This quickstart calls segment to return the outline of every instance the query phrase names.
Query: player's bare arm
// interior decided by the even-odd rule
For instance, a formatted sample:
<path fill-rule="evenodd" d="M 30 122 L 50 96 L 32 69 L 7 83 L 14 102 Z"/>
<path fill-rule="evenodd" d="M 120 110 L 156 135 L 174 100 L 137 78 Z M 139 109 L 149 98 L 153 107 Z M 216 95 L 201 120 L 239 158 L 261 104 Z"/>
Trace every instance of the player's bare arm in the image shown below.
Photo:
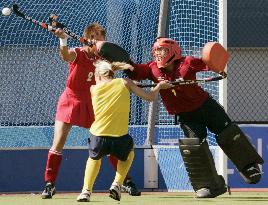
<path fill-rule="evenodd" d="M 167 89 L 173 87 L 175 87 L 169 83 L 167 82 L 169 81 L 162 81 L 157 84 L 151 91 L 148 91 L 148 92 L 137 86 L 132 80 L 128 79 L 124 79 L 124 82 L 127 88 L 132 92 L 138 96 L 146 100 L 151 101 L 155 100 L 158 94 L 160 89 Z"/>
<path fill-rule="evenodd" d="M 67 39 L 66 35 L 62 29 L 57 29 L 54 33 L 60 40 L 60 54 L 63 60 L 69 62 L 70 62 L 74 61 L 76 57 L 76 52 L 75 54 L 74 50 L 68 48 L 67 43 Z"/>

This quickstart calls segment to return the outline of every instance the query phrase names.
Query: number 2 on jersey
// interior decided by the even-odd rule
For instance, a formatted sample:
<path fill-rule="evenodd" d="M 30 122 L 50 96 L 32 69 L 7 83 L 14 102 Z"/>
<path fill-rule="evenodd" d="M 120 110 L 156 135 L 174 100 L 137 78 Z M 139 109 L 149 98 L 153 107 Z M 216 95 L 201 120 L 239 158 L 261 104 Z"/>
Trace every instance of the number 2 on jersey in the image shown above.
<path fill-rule="evenodd" d="M 175 89 L 173 89 L 171 90 L 174 95 L 175 96 L 176 96 L 176 92 Z"/>
<path fill-rule="evenodd" d="M 89 72 L 88 75 L 87 81 L 92 81 L 92 79 L 94 75 L 94 73 L 93 72 Z"/>

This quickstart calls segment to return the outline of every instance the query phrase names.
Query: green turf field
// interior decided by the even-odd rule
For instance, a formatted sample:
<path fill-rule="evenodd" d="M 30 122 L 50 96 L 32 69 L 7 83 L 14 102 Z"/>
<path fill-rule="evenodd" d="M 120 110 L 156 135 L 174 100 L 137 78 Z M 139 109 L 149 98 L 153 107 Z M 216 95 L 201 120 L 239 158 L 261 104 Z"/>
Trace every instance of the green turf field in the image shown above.
<path fill-rule="evenodd" d="M 91 198 L 91 202 L 76 202 L 76 198 L 78 194 L 71 193 L 69 194 L 58 194 L 53 197 L 53 199 L 42 200 L 39 194 L 28 194 L 8 195 L 0 194 L 0 205 L 70 205 L 85 204 L 108 205 L 118 204 L 127 205 L 179 205 L 177 204 L 186 205 L 207 205 L 211 204 L 216 205 L 268 205 L 268 192 L 233 192 L 232 195 L 225 194 L 221 196 L 214 199 L 197 199 L 193 198 L 193 193 L 178 193 L 158 192 L 153 193 L 143 193 L 143 195 L 139 197 L 133 197 L 126 194 L 123 194 L 120 202 L 115 201 L 107 196 L 109 195 L 105 193 L 94 193 Z"/>

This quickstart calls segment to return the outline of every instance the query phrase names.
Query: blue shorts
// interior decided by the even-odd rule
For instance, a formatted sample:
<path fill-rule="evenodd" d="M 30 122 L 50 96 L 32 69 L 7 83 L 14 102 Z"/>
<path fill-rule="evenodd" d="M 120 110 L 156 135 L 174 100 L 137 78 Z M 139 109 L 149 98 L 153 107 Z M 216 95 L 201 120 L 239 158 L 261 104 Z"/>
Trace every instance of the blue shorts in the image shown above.
<path fill-rule="evenodd" d="M 126 161 L 130 152 L 133 148 L 134 143 L 132 137 L 128 134 L 125 135 L 120 137 L 101 136 L 97 136 L 91 135 L 89 139 L 88 137 L 89 151 L 89 157 L 95 160 L 101 159 L 104 156 L 110 154 L 114 156 L 118 159 L 122 161 Z"/>

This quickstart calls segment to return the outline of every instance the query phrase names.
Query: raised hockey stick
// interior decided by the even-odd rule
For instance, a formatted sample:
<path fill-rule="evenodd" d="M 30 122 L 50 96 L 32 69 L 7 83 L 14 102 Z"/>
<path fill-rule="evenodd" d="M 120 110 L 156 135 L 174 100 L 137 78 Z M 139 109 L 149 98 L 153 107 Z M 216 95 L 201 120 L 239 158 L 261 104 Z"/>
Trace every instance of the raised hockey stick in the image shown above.
<path fill-rule="evenodd" d="M 99 57 L 111 62 L 116 62 L 114 61 L 130 63 L 130 57 L 128 53 L 128 52 L 118 45 L 107 41 L 98 41 L 90 42 L 71 31 L 70 29 L 63 24 L 56 21 L 57 16 L 53 14 L 49 16 L 49 20 L 50 24 L 45 23 L 37 20 L 32 17 L 26 15 L 19 10 L 19 6 L 15 4 L 12 7 L 13 13 L 18 16 L 49 31 L 55 31 L 59 28 L 63 30 L 67 35 L 73 39 L 78 40 L 79 42 L 88 46 L 92 46 L 96 44 L 97 50 L 97 55 L 99 55 Z"/>
<path fill-rule="evenodd" d="M 129 63 L 130 61 L 130 57 L 127 51 L 118 45 L 107 41 L 97 41 L 96 44 L 97 52 L 98 56 L 110 62 L 116 62 L 114 61 Z M 65 25 L 57 21 L 58 16 L 54 14 L 51 14 L 49 18 L 50 25 L 56 27 L 56 28 L 60 28 L 64 30 L 66 27 Z"/>
<path fill-rule="evenodd" d="M 49 31 L 56 31 L 57 28 L 61 28 L 59 27 L 55 27 L 44 22 L 39 21 L 30 16 L 28 16 L 23 13 L 19 10 L 19 6 L 15 4 L 13 5 L 12 6 L 12 10 L 14 14 L 26 20 L 31 22 L 32 23 L 40 26 L 40 27 Z M 69 29 L 65 26 L 64 27 L 60 29 L 63 29 L 66 34 L 72 38 L 77 40 L 81 43 L 89 46 L 93 46 L 95 44 L 93 43 L 88 41 L 82 37 L 76 34 Z"/>

